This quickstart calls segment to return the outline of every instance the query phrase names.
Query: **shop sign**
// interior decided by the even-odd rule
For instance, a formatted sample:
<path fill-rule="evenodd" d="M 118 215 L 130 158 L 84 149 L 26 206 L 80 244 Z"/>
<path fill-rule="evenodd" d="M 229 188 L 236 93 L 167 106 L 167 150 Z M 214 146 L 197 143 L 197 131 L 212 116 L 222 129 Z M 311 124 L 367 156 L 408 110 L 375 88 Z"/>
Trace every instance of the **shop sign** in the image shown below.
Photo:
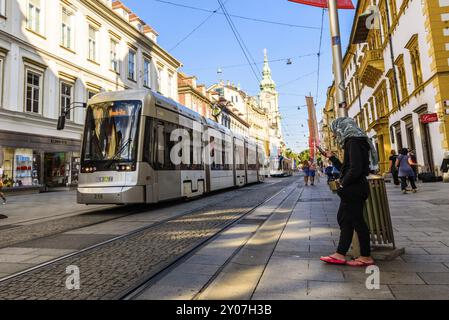
<path fill-rule="evenodd" d="M 51 139 L 51 144 L 67 145 L 67 141 L 58 139 Z"/>
<path fill-rule="evenodd" d="M 428 114 L 424 114 L 420 116 L 420 119 L 421 123 L 425 124 L 429 123 L 436 122 L 438 121 L 438 117 L 437 113 L 430 113 Z"/>

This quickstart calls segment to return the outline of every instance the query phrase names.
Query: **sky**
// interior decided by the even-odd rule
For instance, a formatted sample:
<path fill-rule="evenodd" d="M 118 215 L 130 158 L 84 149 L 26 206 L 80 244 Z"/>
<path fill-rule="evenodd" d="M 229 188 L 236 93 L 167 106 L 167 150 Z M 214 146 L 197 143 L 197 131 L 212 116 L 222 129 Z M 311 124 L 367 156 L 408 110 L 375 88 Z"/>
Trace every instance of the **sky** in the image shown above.
<path fill-rule="evenodd" d="M 253 72 L 225 16 L 219 10 L 215 13 L 184 7 L 188 6 L 213 11 L 220 8 L 219 0 L 122 0 L 126 5 L 159 33 L 158 44 L 181 62 L 184 66 L 179 70 L 189 75 L 195 75 L 199 84 L 204 83 L 207 87 L 221 80 L 237 84 L 250 95 L 258 95 L 262 68 L 264 47 L 268 52 L 272 76 L 277 86 L 283 135 L 288 147 L 297 152 L 307 149 L 308 130 L 307 125 L 307 108 L 305 108 L 305 96 L 310 94 L 316 98 L 318 88 L 317 115 L 319 122 L 326 99 L 326 91 L 332 82 L 332 58 L 330 41 L 328 12 L 321 9 L 290 2 L 286 0 L 222 0 L 229 14 L 247 18 L 231 17 L 233 23 L 249 53 L 247 55 L 250 61 L 257 62 Z M 344 55 L 350 34 L 355 10 L 339 10 L 340 24 Z M 321 39 L 321 52 L 319 60 L 317 55 Z M 276 23 L 268 23 L 254 20 L 265 20 Z M 321 38 L 321 25 L 323 20 L 323 29 Z M 290 57 L 292 64 L 286 65 Z M 216 73 L 220 67 L 223 73 Z M 320 64 L 318 77 L 318 59 Z"/>

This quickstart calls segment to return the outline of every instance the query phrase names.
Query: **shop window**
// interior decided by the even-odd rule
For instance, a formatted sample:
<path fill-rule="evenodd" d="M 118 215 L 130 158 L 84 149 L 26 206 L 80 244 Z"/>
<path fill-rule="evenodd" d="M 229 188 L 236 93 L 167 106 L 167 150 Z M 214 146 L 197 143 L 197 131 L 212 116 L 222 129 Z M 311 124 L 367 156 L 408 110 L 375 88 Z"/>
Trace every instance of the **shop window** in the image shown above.
<path fill-rule="evenodd" d="M 42 82 L 43 74 L 42 74 L 33 70 L 26 69 L 26 86 L 25 90 L 26 94 L 25 101 L 25 108 L 26 112 L 36 113 L 40 113 L 42 100 Z"/>
<path fill-rule="evenodd" d="M 3 148 L 3 182 L 5 187 L 10 188 L 37 185 L 39 184 L 39 179 L 37 167 L 40 163 L 36 163 L 37 159 L 34 155 L 33 150 L 21 148 L 13 149 L 15 148 Z"/>

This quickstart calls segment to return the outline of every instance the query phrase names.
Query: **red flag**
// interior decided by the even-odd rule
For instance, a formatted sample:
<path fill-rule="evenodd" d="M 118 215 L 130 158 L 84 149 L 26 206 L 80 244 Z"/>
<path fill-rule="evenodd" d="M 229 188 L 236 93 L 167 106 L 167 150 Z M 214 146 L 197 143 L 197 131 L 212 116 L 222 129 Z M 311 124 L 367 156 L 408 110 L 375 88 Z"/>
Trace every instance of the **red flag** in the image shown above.
<path fill-rule="evenodd" d="M 328 8 L 328 0 L 290 0 L 288 1 L 292 2 L 313 6 L 323 8 Z M 354 5 L 353 5 L 351 0 L 337 0 L 337 8 L 340 9 L 355 9 Z"/>

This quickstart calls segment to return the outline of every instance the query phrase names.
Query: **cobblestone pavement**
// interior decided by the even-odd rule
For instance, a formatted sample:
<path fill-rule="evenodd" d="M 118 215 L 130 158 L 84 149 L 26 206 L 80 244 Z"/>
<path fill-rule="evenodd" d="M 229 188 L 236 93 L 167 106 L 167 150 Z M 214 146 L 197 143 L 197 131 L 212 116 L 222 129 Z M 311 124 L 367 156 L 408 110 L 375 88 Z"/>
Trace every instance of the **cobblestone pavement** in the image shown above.
<path fill-rule="evenodd" d="M 0 299 L 113 299 L 119 297 L 128 290 L 150 275 L 155 273 L 172 262 L 240 217 L 246 212 L 284 187 L 294 182 L 296 178 L 288 178 L 277 184 L 258 185 L 249 187 L 240 195 L 228 200 L 217 203 L 191 214 L 173 219 L 136 233 L 128 237 L 115 240 L 104 245 L 61 260 L 45 267 L 39 268 L 7 280 L 0 282 Z M 66 290 L 66 267 L 71 265 L 77 266 L 80 270 L 81 290 Z"/>
<path fill-rule="evenodd" d="M 397 187 L 387 184 L 388 195 L 397 247 L 404 247 L 406 253 L 392 261 L 378 261 L 380 286 L 376 289 L 368 289 L 366 283 L 368 275 L 365 268 L 329 265 L 319 261 L 320 256 L 335 252 L 340 232 L 336 220 L 339 198 L 330 192 L 324 181 L 313 187 L 305 187 L 288 220 L 271 227 L 268 220 L 259 228 L 249 225 L 236 225 L 190 258 L 165 274 L 135 299 L 247 299 L 304 300 L 327 299 L 349 300 L 368 299 L 449 299 L 449 184 L 438 183 L 420 184 L 418 193 L 403 195 Z M 271 233 L 283 229 L 274 249 L 268 245 L 271 236 L 261 237 L 266 226 Z M 267 254 L 271 257 L 264 263 L 260 263 Z"/>
<path fill-rule="evenodd" d="M 134 209 L 128 208 L 114 208 L 110 209 L 103 209 L 96 212 L 86 213 L 63 218 L 58 218 L 47 221 L 24 225 L 10 225 L 8 228 L 0 229 L 0 248 L 2 248 L 34 239 L 56 234 L 75 229 L 119 218 L 131 214 L 125 210 L 129 211 Z"/>

